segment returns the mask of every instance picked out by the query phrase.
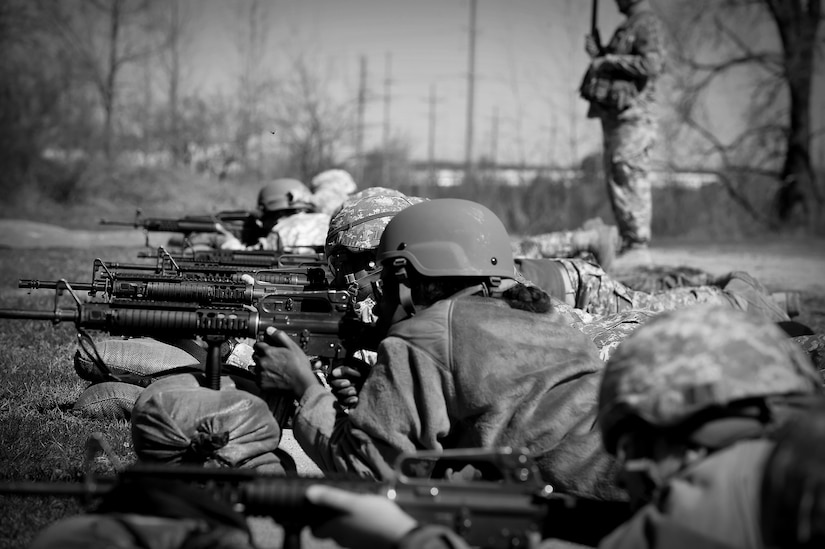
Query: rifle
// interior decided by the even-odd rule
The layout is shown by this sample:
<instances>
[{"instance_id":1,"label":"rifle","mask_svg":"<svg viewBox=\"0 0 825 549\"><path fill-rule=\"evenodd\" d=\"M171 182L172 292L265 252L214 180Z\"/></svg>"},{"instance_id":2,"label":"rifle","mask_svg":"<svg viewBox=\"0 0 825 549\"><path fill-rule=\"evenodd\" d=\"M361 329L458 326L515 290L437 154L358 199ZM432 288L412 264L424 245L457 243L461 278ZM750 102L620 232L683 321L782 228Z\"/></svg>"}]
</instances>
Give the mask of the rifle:
<instances>
[{"instance_id":1,"label":"rifle","mask_svg":"<svg viewBox=\"0 0 825 549\"><path fill-rule=\"evenodd\" d=\"M127 226L137 229L143 229L146 234L146 245L149 245L148 232L166 232L181 233L186 241L194 233L221 233L216 225L220 224L237 236L240 237L247 225L256 221L258 216L250 212L241 210L218 212L214 214L197 215L174 218L142 217L142 209L136 209L134 221L127 221L109 220L104 218L99 221L101 225Z\"/></svg>"},{"instance_id":2,"label":"rifle","mask_svg":"<svg viewBox=\"0 0 825 549\"><path fill-rule=\"evenodd\" d=\"M260 282L276 284L302 284L320 288L326 288L327 269L323 267L260 268L248 265L226 265L210 262L186 261L178 262L165 248L159 247L156 264L134 264L102 261L98 258L94 259L92 279L96 280L100 277L110 278L124 274L123 271L149 271L163 278L171 277L184 279L236 281L241 282L251 278Z\"/></svg>"},{"instance_id":3,"label":"rifle","mask_svg":"<svg viewBox=\"0 0 825 549\"><path fill-rule=\"evenodd\" d=\"M174 277L165 280L137 275L103 277L90 283L76 282L68 283L74 290L87 292L92 297L102 293L109 299L161 301L196 303L202 305L252 305L259 300L269 294L286 294L304 291L307 287L296 284L272 284L248 283L223 280L193 280ZM46 281L27 279L19 279L19 287L30 289L51 289L60 290L63 284L59 281Z\"/></svg>"},{"instance_id":4,"label":"rifle","mask_svg":"<svg viewBox=\"0 0 825 549\"><path fill-rule=\"evenodd\" d=\"M66 279L61 279L57 285L53 311L35 311L23 309L0 309L0 318L13 319L47 320L56 325L67 322L75 323L81 348L98 366L106 378L117 381L122 380L106 366L86 330L99 331L118 336L147 336L164 340L200 337L207 345L205 372L207 388L219 389L221 373L221 343L235 337L261 338L269 326L283 331L297 343L307 355L332 360L345 358L347 349L356 350L356 344L365 341L367 329L354 315L350 293L343 291L323 290L268 294L257 301L254 306L238 305L231 307L212 306L203 307L196 304L117 299L104 303L82 302ZM286 413L293 399L284 394L273 411L282 426L287 420ZM64 290L71 296L75 304L74 308L60 308L60 297Z\"/></svg>"},{"instance_id":5,"label":"rifle","mask_svg":"<svg viewBox=\"0 0 825 549\"><path fill-rule=\"evenodd\" d=\"M594 40L600 52L600 54L603 53L604 49L602 45L600 34L598 27L598 8L599 0L592 0L590 33Z\"/></svg>"},{"instance_id":6,"label":"rifle","mask_svg":"<svg viewBox=\"0 0 825 549\"><path fill-rule=\"evenodd\" d=\"M248 516L266 516L283 526L285 531L285 547L300 548L300 532L304 527L319 524L334 516L331 509L315 507L304 497L310 485L323 484L350 491L383 495L393 501L422 524L439 524L452 529L474 547L499 549L534 546L542 538L553 537L590 545L617 526L613 504L554 493L552 487L543 481L531 457L523 450L501 448L492 450L478 449L447 450L442 452L424 451L402 455L396 463L394 476L386 481L266 475L247 469L225 469L182 466L140 464L121 470L115 478L95 478L88 474L82 483L8 482L0 484L0 494L97 498L120 495L116 502L101 507L128 513L129 490L145 490L153 484L166 492L181 484L199 488L198 497L217 499ZM461 480L455 476L445 480L445 473L459 471L467 466L486 473L485 480ZM612 518L603 521L598 511L607 509Z\"/></svg>"},{"instance_id":7,"label":"rifle","mask_svg":"<svg viewBox=\"0 0 825 549\"><path fill-rule=\"evenodd\" d=\"M212 263L220 265L247 266L261 268L280 268L300 266L326 266L323 254L305 255L284 253L266 250L194 250L188 253L178 254L173 254L166 252L166 257L179 263L187 262L200 263ZM157 254L150 254L146 252L138 252L138 258L157 258Z\"/></svg>"},{"instance_id":8,"label":"rifle","mask_svg":"<svg viewBox=\"0 0 825 549\"><path fill-rule=\"evenodd\" d=\"M142 272L138 269L134 272L113 270L108 267L109 264L96 257L93 264L92 283L70 282L69 286L78 291L86 291L92 298L100 294L109 299L147 300L154 301L186 302L204 305L252 305L260 299L270 294L287 294L310 290L328 289L325 272L314 267L305 270L285 269L266 273L273 282L261 282L250 275L244 280L243 274L239 280L229 277L208 277L200 278ZM36 289L53 289L59 291L63 290L62 281L29 279L20 279L18 283L19 288ZM152 269L147 265L139 265L143 269Z\"/></svg>"}]
</instances>

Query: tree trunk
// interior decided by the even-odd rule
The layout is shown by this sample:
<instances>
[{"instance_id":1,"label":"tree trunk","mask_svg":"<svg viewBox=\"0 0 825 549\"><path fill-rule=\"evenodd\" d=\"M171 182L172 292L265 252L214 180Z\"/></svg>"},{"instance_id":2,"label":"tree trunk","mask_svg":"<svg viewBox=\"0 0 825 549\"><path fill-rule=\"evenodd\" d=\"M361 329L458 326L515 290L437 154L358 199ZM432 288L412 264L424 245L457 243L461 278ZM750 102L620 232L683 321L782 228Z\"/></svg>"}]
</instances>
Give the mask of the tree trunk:
<instances>
[{"instance_id":1,"label":"tree trunk","mask_svg":"<svg viewBox=\"0 0 825 549\"><path fill-rule=\"evenodd\" d=\"M786 155L781 174L782 183L776 195L775 203L778 216L784 223L793 220L795 216L801 215L805 218L798 221L809 222L821 205L822 200L811 161L811 106L812 86L816 40L821 10L821 0L809 0L805 11L802 0L767 0L768 6L776 22L783 45L783 61L789 90L790 108L789 125L787 136Z\"/></svg>"},{"instance_id":2,"label":"tree trunk","mask_svg":"<svg viewBox=\"0 0 825 549\"><path fill-rule=\"evenodd\" d=\"M118 68L118 47L120 20L120 0L114 0L111 6L110 35L109 52L109 61L105 83L103 91L104 122L103 135L103 141L105 156L107 161L111 161L113 148L113 118L116 90L116 80Z\"/></svg>"}]
</instances>

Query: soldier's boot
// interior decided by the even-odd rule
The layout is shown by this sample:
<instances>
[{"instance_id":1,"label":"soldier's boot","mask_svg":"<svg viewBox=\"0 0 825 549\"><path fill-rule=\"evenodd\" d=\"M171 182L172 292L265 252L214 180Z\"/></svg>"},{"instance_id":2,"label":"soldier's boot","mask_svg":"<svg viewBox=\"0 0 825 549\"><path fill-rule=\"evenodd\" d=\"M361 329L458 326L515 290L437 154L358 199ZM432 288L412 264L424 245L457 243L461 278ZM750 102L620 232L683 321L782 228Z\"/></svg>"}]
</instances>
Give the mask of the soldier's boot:
<instances>
[{"instance_id":1,"label":"soldier's boot","mask_svg":"<svg viewBox=\"0 0 825 549\"><path fill-rule=\"evenodd\" d=\"M785 291L783 292L777 292L771 293L771 297L775 302L779 304L782 309L786 311L789 317L793 318L799 316L801 312L801 302L800 293L796 291Z\"/></svg>"},{"instance_id":2,"label":"soldier's boot","mask_svg":"<svg viewBox=\"0 0 825 549\"><path fill-rule=\"evenodd\" d=\"M616 256L617 247L619 240L618 231L616 227L607 225L599 218L594 218L586 222L581 229L573 231L572 240L574 248L578 251L586 251L592 253L600 265L605 271L609 270Z\"/></svg>"}]
</instances>

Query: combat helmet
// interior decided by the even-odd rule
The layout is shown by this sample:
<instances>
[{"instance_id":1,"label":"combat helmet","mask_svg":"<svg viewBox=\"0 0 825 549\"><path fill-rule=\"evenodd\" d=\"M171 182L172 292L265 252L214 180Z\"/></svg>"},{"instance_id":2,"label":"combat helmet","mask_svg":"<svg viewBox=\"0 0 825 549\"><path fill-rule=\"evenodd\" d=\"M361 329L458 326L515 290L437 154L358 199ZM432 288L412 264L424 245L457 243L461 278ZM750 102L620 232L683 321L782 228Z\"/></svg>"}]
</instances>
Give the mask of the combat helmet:
<instances>
[{"instance_id":1,"label":"combat helmet","mask_svg":"<svg viewBox=\"0 0 825 549\"><path fill-rule=\"evenodd\" d=\"M390 220L401 211L425 199L414 197L409 197L396 190L380 187L373 187L359 192L348 199L330 221L325 244L325 254L336 284L357 292L357 300L363 300L372 297L372 283L378 279L381 269L375 258L375 252L382 234Z\"/></svg>"},{"instance_id":2,"label":"combat helmet","mask_svg":"<svg viewBox=\"0 0 825 549\"><path fill-rule=\"evenodd\" d=\"M351 195L356 192L357 186L353 178L347 171L340 169L330 169L321 172L312 179L310 183L310 187L312 194L312 201L318 208L322 212L332 215L339 210L343 202Z\"/></svg>"},{"instance_id":3,"label":"combat helmet","mask_svg":"<svg viewBox=\"0 0 825 549\"><path fill-rule=\"evenodd\" d=\"M410 264L419 274L430 277L487 277L496 284L495 280L514 277L515 270L509 235L500 219L487 207L469 200L446 198L432 200L413 205L397 215L390 221L383 233L377 251L377 260L385 265L389 262Z\"/></svg>"},{"instance_id":4,"label":"combat helmet","mask_svg":"<svg viewBox=\"0 0 825 549\"><path fill-rule=\"evenodd\" d=\"M599 396L599 422L606 451L615 454L618 439L636 419L656 428L674 428L718 410L722 414L737 403L759 400L778 395L811 394L819 392L821 382L805 353L773 323L729 308L703 305L664 313L640 328L620 345L606 365Z\"/></svg>"},{"instance_id":5,"label":"combat helmet","mask_svg":"<svg viewBox=\"0 0 825 549\"><path fill-rule=\"evenodd\" d=\"M308 187L298 180L290 178L279 178L267 183L260 189L257 203L260 210L265 213L296 209L306 209L311 210L315 208L310 201L311 193Z\"/></svg>"},{"instance_id":6,"label":"combat helmet","mask_svg":"<svg viewBox=\"0 0 825 549\"><path fill-rule=\"evenodd\" d=\"M344 248L354 253L376 250L385 227L396 214L423 199L408 197L399 191L382 187L371 187L355 194L348 199L331 219L325 245L325 252L329 257L336 249Z\"/></svg>"}]
</instances>

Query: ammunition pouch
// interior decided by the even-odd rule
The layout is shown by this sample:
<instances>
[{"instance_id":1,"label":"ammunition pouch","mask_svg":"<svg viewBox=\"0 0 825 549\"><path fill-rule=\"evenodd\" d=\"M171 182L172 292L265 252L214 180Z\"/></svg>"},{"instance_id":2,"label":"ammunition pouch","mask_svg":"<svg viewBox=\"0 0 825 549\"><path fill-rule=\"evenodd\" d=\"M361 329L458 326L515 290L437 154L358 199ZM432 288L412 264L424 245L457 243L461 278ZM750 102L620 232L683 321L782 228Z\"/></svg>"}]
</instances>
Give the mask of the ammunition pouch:
<instances>
[{"instance_id":1,"label":"ammunition pouch","mask_svg":"<svg viewBox=\"0 0 825 549\"><path fill-rule=\"evenodd\" d=\"M615 112L622 112L630 106L638 95L642 86L635 81L609 78L598 74L591 66L586 73L579 88L580 96L586 100L597 105L605 110Z\"/></svg>"}]
</instances>

